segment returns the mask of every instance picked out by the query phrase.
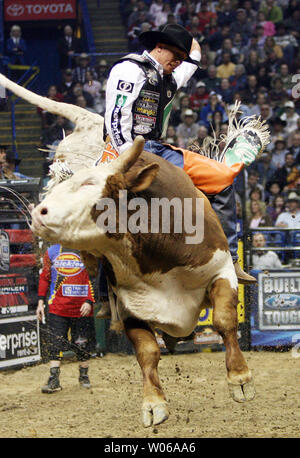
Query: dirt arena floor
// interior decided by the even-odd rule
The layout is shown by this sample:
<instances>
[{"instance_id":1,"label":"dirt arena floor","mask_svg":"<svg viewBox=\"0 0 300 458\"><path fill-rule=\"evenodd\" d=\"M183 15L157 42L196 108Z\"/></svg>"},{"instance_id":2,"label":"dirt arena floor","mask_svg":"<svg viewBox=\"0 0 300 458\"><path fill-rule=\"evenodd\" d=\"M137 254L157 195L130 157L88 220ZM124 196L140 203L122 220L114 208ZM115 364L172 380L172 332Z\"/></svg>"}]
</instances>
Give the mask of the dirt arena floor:
<instances>
[{"instance_id":1,"label":"dirt arena floor","mask_svg":"<svg viewBox=\"0 0 300 458\"><path fill-rule=\"evenodd\" d=\"M108 354L101 358L91 359L90 374L92 389L88 390L78 387L78 363L73 361L65 361L62 366L61 375L62 391L49 395L41 393L41 387L48 378L48 364L41 364L12 371L0 371L1 396L0 401L0 438L7 438L262 438L300 438L300 386L299 382L300 366L300 359L293 357L290 352L279 353L255 352L244 353L255 378L257 393L256 399L248 403L239 404L229 398L225 377L224 352L171 355L163 355L160 362L160 375L165 392L169 401L170 417L168 421L155 427L145 428L140 423L140 411L142 390L141 373L134 356L119 354Z\"/></svg>"}]
</instances>

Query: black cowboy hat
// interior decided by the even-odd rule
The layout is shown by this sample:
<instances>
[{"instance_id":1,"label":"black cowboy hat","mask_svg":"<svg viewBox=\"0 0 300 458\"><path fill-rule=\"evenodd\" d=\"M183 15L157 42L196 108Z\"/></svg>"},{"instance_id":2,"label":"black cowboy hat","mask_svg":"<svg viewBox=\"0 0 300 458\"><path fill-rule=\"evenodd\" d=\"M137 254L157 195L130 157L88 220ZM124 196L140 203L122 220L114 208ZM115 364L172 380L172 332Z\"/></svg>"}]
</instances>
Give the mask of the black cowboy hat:
<instances>
[{"instance_id":1,"label":"black cowboy hat","mask_svg":"<svg viewBox=\"0 0 300 458\"><path fill-rule=\"evenodd\" d=\"M199 63L192 60L189 56L193 38L191 34L182 26L178 24L166 24L161 31L148 31L144 32L139 35L139 41L149 50L153 50L158 43L169 44L185 52L188 56L184 61L194 64L199 65Z\"/></svg>"}]
</instances>

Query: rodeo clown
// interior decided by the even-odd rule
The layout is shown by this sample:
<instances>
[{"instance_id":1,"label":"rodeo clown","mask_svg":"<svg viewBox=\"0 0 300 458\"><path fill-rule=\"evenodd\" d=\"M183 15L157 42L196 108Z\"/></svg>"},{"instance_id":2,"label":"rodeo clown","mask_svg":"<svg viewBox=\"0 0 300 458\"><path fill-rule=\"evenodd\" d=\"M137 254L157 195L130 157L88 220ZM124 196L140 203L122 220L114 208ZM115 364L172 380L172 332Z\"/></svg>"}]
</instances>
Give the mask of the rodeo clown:
<instances>
[{"instance_id":1,"label":"rodeo clown","mask_svg":"<svg viewBox=\"0 0 300 458\"><path fill-rule=\"evenodd\" d=\"M49 247L43 258L43 268L39 278L37 316L40 321L45 322L45 303L47 295L49 308L48 321L50 365L50 376L46 385L42 387L42 393L52 393L62 389L59 379L62 356L62 350L70 346L68 339L68 333L71 329L71 348L76 354L79 364L79 384L85 388L90 388L90 382L88 374L88 362L91 352L95 351L96 341L93 312L94 296L93 287L87 271L77 251L64 248L57 244Z\"/></svg>"},{"instance_id":2,"label":"rodeo clown","mask_svg":"<svg viewBox=\"0 0 300 458\"><path fill-rule=\"evenodd\" d=\"M135 136L142 135L146 140L144 149L159 156L184 169L198 188L206 194L219 218L228 240L230 250L239 282L244 284L255 283L256 279L242 270L239 264L237 255L238 241L236 230L236 203L233 185L234 179L244 167L254 161L258 154L262 152L268 141L268 132L261 122L252 118L238 124L235 117L238 111L238 105L229 118L229 123L225 147L221 154L216 143L214 152L211 144L206 151L192 152L166 144L161 141L166 131L173 99L178 89L186 84L198 68L201 58L201 50L197 41L179 24L168 24L160 31L150 31L142 33L139 39L146 49L142 55L129 54L115 63L110 72L106 88L105 136L106 150L118 155L123 153L133 142Z\"/></svg>"}]
</instances>

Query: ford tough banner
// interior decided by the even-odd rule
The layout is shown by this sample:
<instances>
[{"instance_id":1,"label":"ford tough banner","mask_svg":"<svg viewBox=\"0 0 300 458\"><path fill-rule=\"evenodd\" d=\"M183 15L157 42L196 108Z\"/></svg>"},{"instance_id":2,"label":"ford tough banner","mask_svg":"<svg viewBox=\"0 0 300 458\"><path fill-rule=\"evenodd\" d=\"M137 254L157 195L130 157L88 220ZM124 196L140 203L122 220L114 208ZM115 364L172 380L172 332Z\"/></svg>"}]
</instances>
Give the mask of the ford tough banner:
<instances>
[{"instance_id":1,"label":"ford tough banner","mask_svg":"<svg viewBox=\"0 0 300 458\"><path fill-rule=\"evenodd\" d=\"M72 19L76 18L76 0L28 0L24 1L12 0L4 0L4 15L5 21L28 21L49 20Z\"/></svg>"},{"instance_id":2,"label":"ford tough banner","mask_svg":"<svg viewBox=\"0 0 300 458\"><path fill-rule=\"evenodd\" d=\"M16 317L11 317L0 320L0 368L15 366L21 365L27 363L35 362L40 360L40 349L39 328L36 316L34 315L28 315L30 316Z\"/></svg>"},{"instance_id":3,"label":"ford tough banner","mask_svg":"<svg viewBox=\"0 0 300 458\"><path fill-rule=\"evenodd\" d=\"M295 342L295 335L300 333L300 271L270 271L266 272L252 271L252 274L257 276L258 280L258 289L252 289L251 298L251 342L252 346L267 346L290 345Z\"/></svg>"}]
</instances>

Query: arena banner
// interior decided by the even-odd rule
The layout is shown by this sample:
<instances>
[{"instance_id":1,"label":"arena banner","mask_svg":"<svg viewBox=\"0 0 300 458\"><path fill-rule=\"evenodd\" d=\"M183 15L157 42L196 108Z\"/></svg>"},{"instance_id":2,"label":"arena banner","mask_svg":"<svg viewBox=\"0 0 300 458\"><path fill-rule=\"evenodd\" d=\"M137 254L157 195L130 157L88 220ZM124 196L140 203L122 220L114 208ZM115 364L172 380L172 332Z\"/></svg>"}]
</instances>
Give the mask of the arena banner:
<instances>
[{"instance_id":1,"label":"arena banner","mask_svg":"<svg viewBox=\"0 0 300 458\"><path fill-rule=\"evenodd\" d=\"M288 346L293 345L299 336L300 328L300 270L270 270L266 272L253 269L252 274L256 276L258 280L258 288L251 287L251 299L252 303L251 310L251 346Z\"/></svg>"},{"instance_id":2,"label":"arena banner","mask_svg":"<svg viewBox=\"0 0 300 458\"><path fill-rule=\"evenodd\" d=\"M5 21L11 21L15 22L28 21L53 20L72 19L76 19L76 0L8 0L4 0L4 15Z\"/></svg>"},{"instance_id":3,"label":"arena banner","mask_svg":"<svg viewBox=\"0 0 300 458\"><path fill-rule=\"evenodd\" d=\"M0 319L0 368L3 368L22 365L28 363L39 361L41 357L40 354L40 349L39 326L36 316L30 314L26 316L10 317Z\"/></svg>"}]
</instances>

